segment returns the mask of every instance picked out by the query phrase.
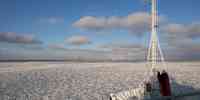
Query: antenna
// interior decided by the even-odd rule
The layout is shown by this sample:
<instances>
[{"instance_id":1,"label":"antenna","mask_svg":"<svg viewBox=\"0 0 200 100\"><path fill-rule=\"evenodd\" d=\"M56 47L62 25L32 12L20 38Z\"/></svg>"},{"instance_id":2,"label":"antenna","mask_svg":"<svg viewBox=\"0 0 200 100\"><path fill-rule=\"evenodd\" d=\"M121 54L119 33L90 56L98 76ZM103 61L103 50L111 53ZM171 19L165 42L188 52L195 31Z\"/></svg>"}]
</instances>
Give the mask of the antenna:
<instances>
[{"instance_id":1,"label":"antenna","mask_svg":"<svg viewBox=\"0 0 200 100\"><path fill-rule=\"evenodd\" d=\"M157 34L158 30L158 18L159 20L158 15L157 4L157 0L151 0L152 4L151 2L151 35L149 45L147 59L148 63L150 63L152 73L153 71L154 73L157 68L157 63L160 62L164 62L164 59L160 46Z\"/></svg>"}]
</instances>

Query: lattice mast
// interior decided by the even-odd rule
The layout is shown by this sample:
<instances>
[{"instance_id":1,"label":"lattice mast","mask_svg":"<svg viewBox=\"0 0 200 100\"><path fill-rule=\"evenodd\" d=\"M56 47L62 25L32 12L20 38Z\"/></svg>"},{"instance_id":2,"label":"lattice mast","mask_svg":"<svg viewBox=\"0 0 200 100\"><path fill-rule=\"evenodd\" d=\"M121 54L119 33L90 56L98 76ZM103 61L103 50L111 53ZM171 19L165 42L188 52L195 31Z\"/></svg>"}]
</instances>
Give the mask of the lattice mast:
<instances>
[{"instance_id":1,"label":"lattice mast","mask_svg":"<svg viewBox=\"0 0 200 100\"><path fill-rule=\"evenodd\" d=\"M161 61L164 61L164 58L160 47L158 38L157 34L158 30L158 19L159 21L158 15L157 4L157 0L151 0L151 5L152 3L151 8L151 36L149 44L148 53L148 55L147 60L151 67L151 71L154 71L157 67L157 63Z\"/></svg>"}]
</instances>

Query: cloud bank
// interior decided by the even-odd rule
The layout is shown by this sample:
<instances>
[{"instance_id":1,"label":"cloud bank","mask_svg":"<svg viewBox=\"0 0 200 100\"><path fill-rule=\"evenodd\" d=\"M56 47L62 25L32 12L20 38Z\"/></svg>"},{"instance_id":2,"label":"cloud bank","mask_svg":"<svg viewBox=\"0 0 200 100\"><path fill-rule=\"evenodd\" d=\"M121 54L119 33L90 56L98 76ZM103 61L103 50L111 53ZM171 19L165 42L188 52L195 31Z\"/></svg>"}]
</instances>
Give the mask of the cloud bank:
<instances>
[{"instance_id":1,"label":"cloud bank","mask_svg":"<svg viewBox=\"0 0 200 100\"><path fill-rule=\"evenodd\" d=\"M145 56L147 51L146 47L143 45L131 43L114 43L117 41L113 41L113 43L102 44L101 46L97 48L100 51L95 50L71 49L67 46L80 46L92 43L90 39L86 36L82 35L74 35L65 39L63 44L49 44L45 50L21 50L15 54L15 50L11 52L11 53L4 49L0 49L0 58L3 59L7 57L9 59L13 58L28 59L34 58L35 59L39 59L70 60L81 60L88 61L92 60L93 61L98 60L102 61L111 60L117 61L119 60L128 61L141 60L145 60ZM200 38L200 22L196 21L189 23L185 24L173 22L169 22L167 18L160 16L159 20L161 24L159 28L160 30L159 34L161 42L161 47L163 48L164 54L167 60L193 60L200 59L200 45L198 41ZM88 16L84 16L78 20L73 23L73 26L80 29L95 31L116 30L128 30L132 34L138 35L143 34L150 31L150 15L144 12L137 12L124 16L112 16L108 17ZM14 43L19 44L41 44L42 42L38 39L32 36L26 35L18 35L17 33L5 32L0 32L0 42ZM162 45L162 43L166 43L168 45ZM58 49L60 51L54 51ZM53 23L57 21L52 21Z\"/></svg>"},{"instance_id":2,"label":"cloud bank","mask_svg":"<svg viewBox=\"0 0 200 100\"><path fill-rule=\"evenodd\" d=\"M170 22L168 18L163 16L159 16L159 22L160 24L159 31L161 43L161 46L164 50L165 55L171 55L166 58L169 59L189 59L189 60L198 58L199 60L200 58L200 57L196 57L196 55L200 55L199 50L198 52L200 46L198 40L200 40L200 22L198 21L194 21L190 23L182 23ZM119 29L127 30L131 33L137 35L143 34L149 32L150 32L150 30L151 18L149 14L145 12L136 12L125 16L109 16L111 17L85 16L81 17L81 18L73 23L73 26L80 29L100 31L105 30L121 30ZM104 47L108 48L121 48L127 47L131 46L127 44L122 46L113 44L108 44L110 45L104 45Z\"/></svg>"},{"instance_id":3,"label":"cloud bank","mask_svg":"<svg viewBox=\"0 0 200 100\"><path fill-rule=\"evenodd\" d=\"M40 44L43 42L33 36L31 35L20 35L16 33L12 32L0 32L0 42L14 43L19 44Z\"/></svg>"},{"instance_id":4,"label":"cloud bank","mask_svg":"<svg viewBox=\"0 0 200 100\"><path fill-rule=\"evenodd\" d=\"M75 22L74 21L73 26L81 29L94 30L102 30L119 29L127 29L132 32L140 34L140 33L144 33L144 32L148 31L150 22L150 18L151 18L149 14L144 12L135 12L137 13L133 13L127 16L121 17L117 16L105 17L99 17L89 16L85 16L81 18Z\"/></svg>"},{"instance_id":5,"label":"cloud bank","mask_svg":"<svg viewBox=\"0 0 200 100\"><path fill-rule=\"evenodd\" d=\"M193 22L189 24L184 24L170 23L166 25L161 28L162 32L169 33L170 33L171 36L176 37L185 37L192 38L196 38L200 37L200 23L196 22Z\"/></svg>"}]
</instances>

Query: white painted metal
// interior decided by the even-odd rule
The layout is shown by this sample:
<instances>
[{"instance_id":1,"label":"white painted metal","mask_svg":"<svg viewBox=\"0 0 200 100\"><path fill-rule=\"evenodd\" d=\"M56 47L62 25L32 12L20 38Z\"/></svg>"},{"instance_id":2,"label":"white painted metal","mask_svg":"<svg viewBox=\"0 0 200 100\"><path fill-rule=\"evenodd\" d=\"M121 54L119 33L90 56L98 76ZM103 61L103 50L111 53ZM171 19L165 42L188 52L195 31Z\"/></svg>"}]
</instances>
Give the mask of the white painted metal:
<instances>
[{"instance_id":1,"label":"white painted metal","mask_svg":"<svg viewBox=\"0 0 200 100\"><path fill-rule=\"evenodd\" d=\"M159 27L158 22L159 20L158 15L157 4L157 0L152 0L151 15L151 35L149 45L148 51L147 60L151 67L151 71L156 71L154 70L158 68L157 63L159 62L163 62L164 64L164 57L162 51L160 47L160 45L157 33L158 33L158 25Z\"/></svg>"},{"instance_id":2,"label":"white painted metal","mask_svg":"<svg viewBox=\"0 0 200 100\"><path fill-rule=\"evenodd\" d=\"M160 68L157 68L160 66L162 70L165 69L166 71L167 66L165 65L164 58L162 51L160 47L159 40L157 35L158 29L158 19L159 21L157 10L157 0L150 0L152 1L151 16L151 36L149 44L147 59L148 63L151 67L150 76L147 76L144 81L140 84L139 84L138 88L127 90L129 91L125 91L113 94L110 94L111 100L136 100L134 99L141 100L166 100L170 99L175 100L186 96L190 96L199 95L200 93L199 91L195 91L190 93L175 95L175 94L172 96L168 96L164 97L160 95L159 84L156 73L158 71L160 71ZM152 91L150 92L146 91L145 82L150 82L152 86ZM158 64L158 62L161 62L161 64Z\"/></svg>"},{"instance_id":3,"label":"white painted metal","mask_svg":"<svg viewBox=\"0 0 200 100\"><path fill-rule=\"evenodd\" d=\"M112 99L113 100L129 100L130 97L135 97L139 100L145 100L153 98L158 97L160 96L159 85L157 78L156 71L159 71L158 66L160 66L161 65L157 63L160 62L164 62L164 59L160 46L157 34L158 30L158 21L157 4L157 0L151 0L152 3L151 8L151 33L149 45L147 59L148 65L149 63L151 68L150 75L148 75L140 85L138 88L129 90L130 91L125 91L110 95ZM145 82L150 82L152 86L153 91L149 92L146 91Z\"/></svg>"}]
</instances>

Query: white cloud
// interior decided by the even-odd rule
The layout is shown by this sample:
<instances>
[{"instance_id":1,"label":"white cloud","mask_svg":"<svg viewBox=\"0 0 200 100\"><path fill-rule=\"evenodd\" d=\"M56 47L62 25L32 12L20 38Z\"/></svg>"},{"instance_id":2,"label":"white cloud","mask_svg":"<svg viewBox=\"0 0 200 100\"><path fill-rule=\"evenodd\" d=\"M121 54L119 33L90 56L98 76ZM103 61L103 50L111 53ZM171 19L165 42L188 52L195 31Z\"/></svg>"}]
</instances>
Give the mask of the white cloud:
<instances>
[{"instance_id":1,"label":"white cloud","mask_svg":"<svg viewBox=\"0 0 200 100\"><path fill-rule=\"evenodd\" d=\"M165 43L169 45L164 45L163 49L168 49L166 50L166 55L170 55L172 57L166 57L170 59L176 58L179 59L184 56L182 55L188 55L183 59L192 59L192 57L187 57L191 54L192 55L196 54L199 55L199 49L196 44L199 43L196 41L195 43L194 38L196 38L200 39L200 22L198 22L198 21L186 24L170 22L169 21L165 16L159 16L160 29L161 39L161 44ZM111 30L116 29L114 30L122 29L130 31L130 33L137 34L135 35L140 35L141 33L150 32L150 30L151 18L149 14L144 12L138 12L130 14L127 16L116 16L104 17L86 16L81 18L73 24L73 26L82 29L93 30L102 31L107 30ZM124 51L124 47L128 47L128 45L116 45L110 44L112 45L104 45L104 47L117 48L123 47ZM176 57L173 56L176 55Z\"/></svg>"},{"instance_id":2,"label":"white cloud","mask_svg":"<svg viewBox=\"0 0 200 100\"><path fill-rule=\"evenodd\" d=\"M169 35L173 36L182 37L183 37L183 36L192 38L195 37L200 37L200 23L193 23L195 22L188 24L184 24L170 23L166 25L161 28L162 32L169 33Z\"/></svg>"},{"instance_id":3,"label":"white cloud","mask_svg":"<svg viewBox=\"0 0 200 100\"><path fill-rule=\"evenodd\" d=\"M144 49L145 48L142 44L138 44L123 42L119 42L121 43L109 43L99 46L101 48L116 49Z\"/></svg>"},{"instance_id":4,"label":"white cloud","mask_svg":"<svg viewBox=\"0 0 200 100\"><path fill-rule=\"evenodd\" d=\"M41 44L42 42L38 39L32 35L20 35L14 32L0 32L0 42L14 43L21 44Z\"/></svg>"},{"instance_id":5,"label":"white cloud","mask_svg":"<svg viewBox=\"0 0 200 100\"><path fill-rule=\"evenodd\" d=\"M194 38L199 38L200 40L200 24L197 22L194 22L187 24L169 23L165 25L162 26L161 29L162 36L160 40L168 45L164 46L164 50L166 51L166 55L165 53L167 59L170 60L176 59L177 60L192 60L199 59L200 57L196 57L200 55L199 50L200 50L199 46L200 48L199 42L194 40ZM165 50L166 49L168 50Z\"/></svg>"},{"instance_id":6,"label":"white cloud","mask_svg":"<svg viewBox=\"0 0 200 100\"><path fill-rule=\"evenodd\" d=\"M134 34L138 35L142 35L141 34L149 31L150 29L150 27L149 27L151 23L151 17L148 13L144 12L136 12L131 14L130 14L126 16L118 16L102 17L88 16L84 16L75 22L74 21L73 26L82 29L91 30L95 30L99 31L106 30L120 29L127 30ZM159 22L162 23L163 23L167 20L164 16L160 16L159 18Z\"/></svg>"},{"instance_id":7,"label":"white cloud","mask_svg":"<svg viewBox=\"0 0 200 100\"><path fill-rule=\"evenodd\" d=\"M96 30L102 30L119 29L126 29L130 30L130 31L138 34L139 33L143 33L147 31L150 23L150 15L148 13L142 12L135 12L137 13L133 13L127 16L122 17L118 16L104 17L84 16L74 23L73 22L73 26L83 29Z\"/></svg>"},{"instance_id":8,"label":"white cloud","mask_svg":"<svg viewBox=\"0 0 200 100\"><path fill-rule=\"evenodd\" d=\"M144 61L145 59L145 53L147 49L146 48L146 47L141 44L137 44L125 42L121 43L123 42L118 43L114 42L113 43L109 43L102 45L99 46L99 49L105 49L111 52L109 55L110 59L112 59L114 61L120 61L118 60L125 61Z\"/></svg>"},{"instance_id":9,"label":"white cloud","mask_svg":"<svg viewBox=\"0 0 200 100\"><path fill-rule=\"evenodd\" d=\"M75 36L74 36L67 38L66 38L65 42L72 45L77 45L78 46L87 44L91 43L91 42L88 37L79 35Z\"/></svg>"}]
</instances>

